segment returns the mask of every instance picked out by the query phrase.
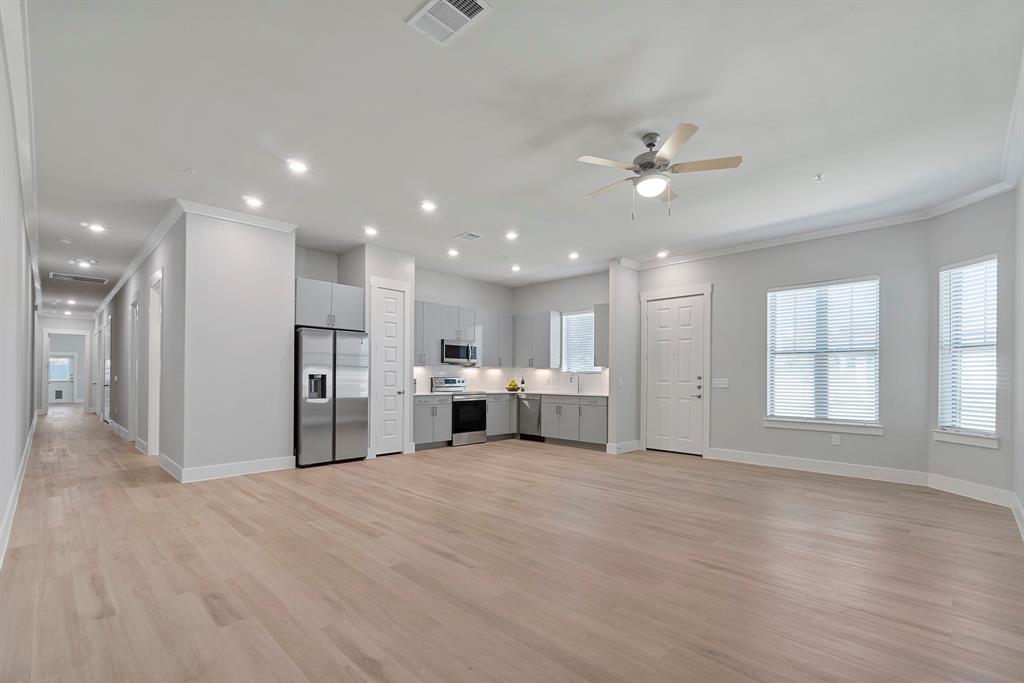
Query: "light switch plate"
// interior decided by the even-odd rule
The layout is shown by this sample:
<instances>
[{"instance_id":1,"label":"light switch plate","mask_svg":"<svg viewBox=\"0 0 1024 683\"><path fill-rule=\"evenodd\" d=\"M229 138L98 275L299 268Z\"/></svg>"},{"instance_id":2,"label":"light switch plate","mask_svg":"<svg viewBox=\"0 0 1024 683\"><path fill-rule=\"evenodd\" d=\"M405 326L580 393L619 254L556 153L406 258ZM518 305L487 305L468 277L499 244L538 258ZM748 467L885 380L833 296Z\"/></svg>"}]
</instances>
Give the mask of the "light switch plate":
<instances>
[{"instance_id":1,"label":"light switch plate","mask_svg":"<svg viewBox=\"0 0 1024 683\"><path fill-rule=\"evenodd\" d=\"M841 441L841 437L837 434L833 434L831 437L831 442L833 446L839 446Z\"/></svg>"},{"instance_id":2,"label":"light switch plate","mask_svg":"<svg viewBox=\"0 0 1024 683\"><path fill-rule=\"evenodd\" d=\"M729 388L729 378L712 378L712 388Z\"/></svg>"}]
</instances>

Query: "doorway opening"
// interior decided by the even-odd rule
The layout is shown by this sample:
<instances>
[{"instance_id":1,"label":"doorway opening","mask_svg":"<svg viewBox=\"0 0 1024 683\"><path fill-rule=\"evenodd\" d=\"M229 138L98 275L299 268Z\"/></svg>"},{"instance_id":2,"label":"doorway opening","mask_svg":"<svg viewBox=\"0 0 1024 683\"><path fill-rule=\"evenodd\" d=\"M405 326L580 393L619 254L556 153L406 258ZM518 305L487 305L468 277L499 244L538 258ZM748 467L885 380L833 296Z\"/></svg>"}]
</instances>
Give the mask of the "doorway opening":
<instances>
[{"instance_id":1,"label":"doorway opening","mask_svg":"<svg viewBox=\"0 0 1024 683\"><path fill-rule=\"evenodd\" d=\"M148 290L148 352L147 375L147 421L146 450L147 454L157 456L160 452L159 432L160 428L160 400L162 360L161 356L162 340L162 270L158 270L151 279Z\"/></svg>"},{"instance_id":2,"label":"doorway opening","mask_svg":"<svg viewBox=\"0 0 1024 683\"><path fill-rule=\"evenodd\" d=\"M51 404L87 403L87 380L90 369L91 333L83 330L57 329L44 329L42 334L43 350L40 362L40 376L45 403L44 409Z\"/></svg>"}]
</instances>

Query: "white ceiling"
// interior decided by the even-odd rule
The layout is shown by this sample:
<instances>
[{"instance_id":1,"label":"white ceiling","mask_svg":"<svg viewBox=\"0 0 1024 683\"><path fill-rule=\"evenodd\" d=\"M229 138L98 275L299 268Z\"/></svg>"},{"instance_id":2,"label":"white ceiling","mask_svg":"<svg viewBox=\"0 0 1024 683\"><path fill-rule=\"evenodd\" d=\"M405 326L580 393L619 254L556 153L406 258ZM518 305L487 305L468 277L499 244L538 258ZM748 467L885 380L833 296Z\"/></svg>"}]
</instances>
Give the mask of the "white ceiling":
<instances>
[{"instance_id":1,"label":"white ceiling","mask_svg":"<svg viewBox=\"0 0 1024 683\"><path fill-rule=\"evenodd\" d=\"M80 285L64 290L46 279L73 255L101 260L90 272L116 280L176 196L245 212L241 194L258 194L267 202L259 214L299 224L298 244L337 252L364 240L362 225L374 224L381 245L410 252L425 266L512 286L602 269L612 256L649 260L658 249L691 252L884 217L933 205L998 183L1024 37L1024 2L811 3L519 2L495 0L494 11L447 47L439 47L404 24L420 2L311 3L43 2L30 4L29 12L44 299L72 294L86 305L97 305L107 291ZM658 200L638 200L638 220L631 221L628 188L586 200L583 195L626 174L576 163L576 156L590 154L628 160L644 150L637 135L650 129L666 134L681 120L701 126L679 160L743 154L741 169L677 176L672 216ZM483 234L454 260L445 255L452 236L468 229ZM307 159L312 171L299 179L286 173L284 158ZM110 230L97 238L78 225L96 219ZM422 198L435 199L441 209L427 216L417 208ZM513 226L522 236L513 245L502 237Z\"/></svg>"}]
</instances>

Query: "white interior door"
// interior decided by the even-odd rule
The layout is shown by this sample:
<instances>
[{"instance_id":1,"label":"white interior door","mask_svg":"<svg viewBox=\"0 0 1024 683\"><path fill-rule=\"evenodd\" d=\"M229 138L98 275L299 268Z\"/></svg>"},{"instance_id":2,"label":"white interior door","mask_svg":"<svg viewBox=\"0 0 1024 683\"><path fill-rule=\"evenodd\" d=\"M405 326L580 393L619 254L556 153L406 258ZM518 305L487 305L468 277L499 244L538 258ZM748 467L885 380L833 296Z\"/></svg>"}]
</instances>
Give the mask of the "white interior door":
<instances>
[{"instance_id":1,"label":"white interior door","mask_svg":"<svg viewBox=\"0 0 1024 683\"><path fill-rule=\"evenodd\" d=\"M148 327L148 375L147 446L147 454L152 455L159 455L160 410L162 335L162 305L161 296L162 280L158 280L149 288Z\"/></svg>"},{"instance_id":2,"label":"white interior door","mask_svg":"<svg viewBox=\"0 0 1024 683\"><path fill-rule=\"evenodd\" d=\"M703 341L704 309L704 295L682 297L649 301L647 305L647 382L646 392L647 407L646 442L647 448L702 455L704 448L703 420L704 402L703 378L704 356Z\"/></svg>"},{"instance_id":3,"label":"white interior door","mask_svg":"<svg viewBox=\"0 0 1024 683\"><path fill-rule=\"evenodd\" d=\"M69 403L74 402L77 369L76 364L76 355L70 354L49 353L48 362L48 403Z\"/></svg>"},{"instance_id":4,"label":"white interior door","mask_svg":"<svg viewBox=\"0 0 1024 683\"><path fill-rule=\"evenodd\" d=\"M373 328L371 332L372 349L375 356L373 381L375 401L374 419L375 441L374 453L379 454L402 452L404 448L405 420L405 387L406 383L405 350L405 317L406 295L404 291L377 286L373 288Z\"/></svg>"}]
</instances>

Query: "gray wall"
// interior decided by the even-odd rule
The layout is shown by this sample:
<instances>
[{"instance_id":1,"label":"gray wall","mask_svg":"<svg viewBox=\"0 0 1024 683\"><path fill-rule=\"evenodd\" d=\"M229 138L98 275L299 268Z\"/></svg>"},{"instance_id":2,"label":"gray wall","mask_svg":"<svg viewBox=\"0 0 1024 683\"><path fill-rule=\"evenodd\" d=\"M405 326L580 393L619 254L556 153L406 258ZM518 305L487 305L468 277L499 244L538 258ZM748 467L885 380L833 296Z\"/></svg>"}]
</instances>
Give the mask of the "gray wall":
<instances>
[{"instance_id":1,"label":"gray wall","mask_svg":"<svg viewBox=\"0 0 1024 683\"><path fill-rule=\"evenodd\" d=\"M49 350L52 353L66 353L73 354L76 359L76 366L74 372L76 380L74 402L84 402L89 380L88 369L88 360L86 354L86 335L51 334Z\"/></svg>"},{"instance_id":2,"label":"gray wall","mask_svg":"<svg viewBox=\"0 0 1024 683\"><path fill-rule=\"evenodd\" d=\"M437 303L462 306L477 309L505 313L513 312L514 289L458 276L452 274L433 271L417 267L415 273L416 299Z\"/></svg>"},{"instance_id":3,"label":"gray wall","mask_svg":"<svg viewBox=\"0 0 1024 683\"><path fill-rule=\"evenodd\" d=\"M294 234L188 213L186 250L185 401L185 468L190 468L276 458L292 458L292 406L295 240Z\"/></svg>"},{"instance_id":4,"label":"gray wall","mask_svg":"<svg viewBox=\"0 0 1024 683\"><path fill-rule=\"evenodd\" d=\"M149 284L154 273L162 269L163 318L162 323L162 379L160 391L160 453L180 467L184 462L184 395L186 238L186 218L181 216L164 238L117 292L108 305L97 313L101 323L105 315L110 315L111 335L111 419L127 429L130 416L128 376L130 350L129 307L133 299L138 298L139 314L139 377L137 419L137 435L145 441L148 431L148 366Z\"/></svg>"},{"instance_id":5,"label":"gray wall","mask_svg":"<svg viewBox=\"0 0 1024 683\"><path fill-rule=\"evenodd\" d=\"M1015 295L1015 373L1014 432L1016 436L1014 443L1014 469L1015 489L1019 502L1024 503L1024 184L1018 184L1016 191L1016 216L1015 220L1017 277Z\"/></svg>"},{"instance_id":6,"label":"gray wall","mask_svg":"<svg viewBox=\"0 0 1024 683\"><path fill-rule=\"evenodd\" d=\"M710 447L921 471L935 465L942 474L1009 489L1013 430L1008 419L1012 396L1007 385L1000 388L1000 432L1003 447L998 451L963 446L933 449L930 432L935 425L935 391L934 332L937 325L937 264L962 260L979 254L998 252L1000 259L1000 371L1009 371L1003 356L1012 346L1013 310L1013 195L1005 194L932 220L656 268L640 272L640 291L658 290L683 284L712 283L712 377L729 378L729 389L712 389ZM766 389L766 291L772 287L878 274L881 280L881 352L880 407L884 436L843 434L841 446L831 446L829 433L763 427Z\"/></svg>"},{"instance_id":7,"label":"gray wall","mask_svg":"<svg viewBox=\"0 0 1024 683\"><path fill-rule=\"evenodd\" d=\"M614 261L609 265L609 312L610 324L609 347L609 442L624 448L636 448L640 439L639 398L640 363L639 336L640 315L639 306L640 279L638 272Z\"/></svg>"},{"instance_id":8,"label":"gray wall","mask_svg":"<svg viewBox=\"0 0 1024 683\"><path fill-rule=\"evenodd\" d=\"M609 302L609 277L608 270L596 273L519 287L513 290L514 306L514 313L529 313L550 310L562 312L573 312L591 309L596 304Z\"/></svg>"},{"instance_id":9,"label":"gray wall","mask_svg":"<svg viewBox=\"0 0 1024 683\"><path fill-rule=\"evenodd\" d=\"M20 175L12 110L12 102L5 51L0 48L0 151L0 227L0 317L4 321L0 326L0 565L8 540L16 504L15 493L35 412L32 369L35 364L34 351L34 287L31 270L31 257L21 196ZM9 7L5 19L14 14L20 14L20 10Z\"/></svg>"},{"instance_id":10,"label":"gray wall","mask_svg":"<svg viewBox=\"0 0 1024 683\"><path fill-rule=\"evenodd\" d=\"M295 276L324 281L336 282L338 274L338 254L296 246L295 251Z\"/></svg>"}]
</instances>

